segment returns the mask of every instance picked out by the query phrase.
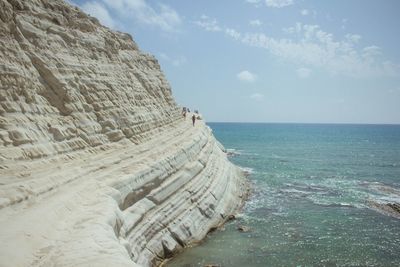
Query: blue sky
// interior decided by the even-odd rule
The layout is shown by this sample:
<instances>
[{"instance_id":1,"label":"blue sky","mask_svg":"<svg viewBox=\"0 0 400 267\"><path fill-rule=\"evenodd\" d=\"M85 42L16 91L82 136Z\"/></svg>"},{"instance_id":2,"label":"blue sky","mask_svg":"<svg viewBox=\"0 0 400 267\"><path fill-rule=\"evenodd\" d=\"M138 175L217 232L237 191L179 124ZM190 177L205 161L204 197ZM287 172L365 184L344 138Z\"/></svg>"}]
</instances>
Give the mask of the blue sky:
<instances>
[{"instance_id":1,"label":"blue sky","mask_svg":"<svg viewBox=\"0 0 400 267\"><path fill-rule=\"evenodd\" d=\"M319 123L400 123L400 2L396 0L337 0L333 1L289 0L208 0L188 1L168 0L164 1L142 0L69 0L111 28L130 33L141 49L156 56L171 85L175 99L181 105L200 110L208 121L247 122L296 122Z\"/></svg>"}]
</instances>

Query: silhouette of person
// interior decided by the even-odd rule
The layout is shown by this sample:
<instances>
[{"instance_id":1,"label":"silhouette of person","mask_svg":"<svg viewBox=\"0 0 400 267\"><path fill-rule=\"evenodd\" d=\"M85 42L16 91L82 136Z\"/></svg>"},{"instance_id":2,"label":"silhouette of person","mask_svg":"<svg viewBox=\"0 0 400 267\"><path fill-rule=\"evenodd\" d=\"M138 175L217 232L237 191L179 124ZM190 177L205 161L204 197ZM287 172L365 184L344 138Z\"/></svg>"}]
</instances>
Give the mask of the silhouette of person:
<instances>
[{"instance_id":1,"label":"silhouette of person","mask_svg":"<svg viewBox=\"0 0 400 267\"><path fill-rule=\"evenodd\" d=\"M193 126L195 125L196 116L193 114L192 118Z\"/></svg>"}]
</instances>

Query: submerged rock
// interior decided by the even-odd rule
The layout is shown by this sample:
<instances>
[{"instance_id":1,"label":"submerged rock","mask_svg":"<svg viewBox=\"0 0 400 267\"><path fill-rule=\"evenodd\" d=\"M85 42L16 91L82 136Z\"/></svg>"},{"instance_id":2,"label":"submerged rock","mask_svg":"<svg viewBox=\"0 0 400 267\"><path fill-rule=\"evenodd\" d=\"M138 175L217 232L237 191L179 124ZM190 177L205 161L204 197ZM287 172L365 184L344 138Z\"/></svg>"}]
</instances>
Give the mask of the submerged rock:
<instances>
[{"instance_id":1,"label":"submerged rock","mask_svg":"<svg viewBox=\"0 0 400 267\"><path fill-rule=\"evenodd\" d=\"M368 203L371 208L383 214L394 217L398 219L400 219L400 204L398 203L380 203L372 201L369 201Z\"/></svg>"},{"instance_id":2,"label":"submerged rock","mask_svg":"<svg viewBox=\"0 0 400 267\"><path fill-rule=\"evenodd\" d=\"M387 203L389 204L385 204L393 210L393 211L400 214L400 204L398 203Z\"/></svg>"},{"instance_id":3,"label":"submerged rock","mask_svg":"<svg viewBox=\"0 0 400 267\"><path fill-rule=\"evenodd\" d=\"M236 216L232 214L228 216L227 221L229 221L236 220Z\"/></svg>"},{"instance_id":4,"label":"submerged rock","mask_svg":"<svg viewBox=\"0 0 400 267\"><path fill-rule=\"evenodd\" d=\"M239 225L237 228L238 231L243 232L245 233L250 231L250 228L246 226L242 225Z\"/></svg>"}]
</instances>

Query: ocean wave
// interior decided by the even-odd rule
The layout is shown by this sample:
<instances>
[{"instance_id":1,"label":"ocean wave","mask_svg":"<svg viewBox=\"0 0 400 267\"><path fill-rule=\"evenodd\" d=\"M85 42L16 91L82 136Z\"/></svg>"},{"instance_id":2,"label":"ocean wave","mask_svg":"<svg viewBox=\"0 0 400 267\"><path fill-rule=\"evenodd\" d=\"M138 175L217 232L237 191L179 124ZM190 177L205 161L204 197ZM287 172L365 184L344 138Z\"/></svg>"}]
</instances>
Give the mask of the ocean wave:
<instances>
[{"instance_id":1,"label":"ocean wave","mask_svg":"<svg viewBox=\"0 0 400 267\"><path fill-rule=\"evenodd\" d=\"M286 194L297 197L304 197L308 196L313 193L311 192L300 190L294 188L290 188L288 189L280 189L278 192Z\"/></svg>"},{"instance_id":2,"label":"ocean wave","mask_svg":"<svg viewBox=\"0 0 400 267\"><path fill-rule=\"evenodd\" d=\"M360 183L360 185L375 192L379 194L393 197L398 198L400 198L400 188L395 187L391 185L389 185L379 182L372 182L364 181Z\"/></svg>"},{"instance_id":3,"label":"ocean wave","mask_svg":"<svg viewBox=\"0 0 400 267\"><path fill-rule=\"evenodd\" d=\"M291 184L293 183L286 183L285 186L287 188L280 189L280 193L292 194L295 196L305 196L312 195L327 196L332 197L341 195L338 193L337 189L328 187L321 185L317 185L313 183L309 184L305 183L306 184L297 183Z\"/></svg>"},{"instance_id":4,"label":"ocean wave","mask_svg":"<svg viewBox=\"0 0 400 267\"><path fill-rule=\"evenodd\" d=\"M309 192L325 192L330 191L331 188L324 186L320 184L310 183L287 183L284 185L290 188L293 188L306 191Z\"/></svg>"},{"instance_id":5,"label":"ocean wave","mask_svg":"<svg viewBox=\"0 0 400 267\"><path fill-rule=\"evenodd\" d=\"M340 202L332 201L324 199L313 198L309 198L310 201L315 204L320 206L329 207L334 207L353 208L365 208L365 205L364 205L360 203L351 202L353 203L345 202Z\"/></svg>"},{"instance_id":6,"label":"ocean wave","mask_svg":"<svg viewBox=\"0 0 400 267\"><path fill-rule=\"evenodd\" d=\"M258 153L254 153L245 151L240 151L241 155L250 156L259 156L259 154Z\"/></svg>"},{"instance_id":7,"label":"ocean wave","mask_svg":"<svg viewBox=\"0 0 400 267\"><path fill-rule=\"evenodd\" d=\"M245 167L239 166L239 167L245 174L246 175L251 175L255 173L254 169L249 167Z\"/></svg>"},{"instance_id":8,"label":"ocean wave","mask_svg":"<svg viewBox=\"0 0 400 267\"><path fill-rule=\"evenodd\" d=\"M365 200L370 197L370 194L360 186L357 180L351 180L339 179L336 177L321 180L317 183L314 179L312 183L304 182L306 183L286 183L283 188L280 189L279 192L290 198L300 198L305 199L317 205L327 207L344 207L365 208Z\"/></svg>"},{"instance_id":9,"label":"ocean wave","mask_svg":"<svg viewBox=\"0 0 400 267\"><path fill-rule=\"evenodd\" d=\"M286 188L280 190L280 192L287 194L292 197L304 198L317 205L328 207L342 207L365 208L371 208L376 209L377 206L386 205L392 203L400 203L400 188L385 184L381 182L371 181L364 181L349 179L346 177L335 177L322 180L320 183L303 184L289 183L285 184ZM375 203L375 205L371 205L368 203Z\"/></svg>"},{"instance_id":10,"label":"ocean wave","mask_svg":"<svg viewBox=\"0 0 400 267\"><path fill-rule=\"evenodd\" d=\"M233 157L233 156L237 156L242 154L241 151L234 149L226 149L226 151L227 155Z\"/></svg>"},{"instance_id":11,"label":"ocean wave","mask_svg":"<svg viewBox=\"0 0 400 267\"><path fill-rule=\"evenodd\" d=\"M256 153L246 152L248 151L239 150L232 148L227 148L229 149L225 149L225 151L227 155L232 157L237 156L241 156L239 155L246 156L258 156L260 155Z\"/></svg>"}]
</instances>

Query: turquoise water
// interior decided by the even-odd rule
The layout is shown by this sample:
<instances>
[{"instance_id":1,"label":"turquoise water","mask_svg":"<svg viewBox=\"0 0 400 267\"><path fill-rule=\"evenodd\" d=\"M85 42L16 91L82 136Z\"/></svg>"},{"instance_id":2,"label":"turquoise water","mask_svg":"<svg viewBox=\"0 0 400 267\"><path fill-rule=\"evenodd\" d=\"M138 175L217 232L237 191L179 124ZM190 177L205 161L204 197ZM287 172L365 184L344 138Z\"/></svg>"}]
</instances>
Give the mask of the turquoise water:
<instances>
[{"instance_id":1,"label":"turquoise water","mask_svg":"<svg viewBox=\"0 0 400 267\"><path fill-rule=\"evenodd\" d=\"M217 264L221 266L400 266L400 220L383 214L372 208L370 203L400 202L400 126L386 125L337 125L209 123L215 136L234 155L229 159L234 163L251 171L250 180L254 188L253 193L237 220L228 223L225 228L209 235L201 245L187 250L175 258L166 266L203 266L207 264ZM243 233L236 230L240 224L250 228L249 232Z\"/></svg>"}]
</instances>

